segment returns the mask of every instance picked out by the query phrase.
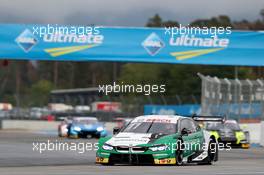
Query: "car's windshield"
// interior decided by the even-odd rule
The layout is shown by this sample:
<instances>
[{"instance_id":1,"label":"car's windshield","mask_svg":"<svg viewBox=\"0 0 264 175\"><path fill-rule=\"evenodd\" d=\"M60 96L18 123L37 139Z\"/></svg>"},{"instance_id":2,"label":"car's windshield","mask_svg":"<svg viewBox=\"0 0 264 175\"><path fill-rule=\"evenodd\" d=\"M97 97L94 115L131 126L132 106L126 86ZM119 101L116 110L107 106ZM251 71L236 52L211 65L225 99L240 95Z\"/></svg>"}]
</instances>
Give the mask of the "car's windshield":
<instances>
[{"instance_id":1,"label":"car's windshield","mask_svg":"<svg viewBox=\"0 0 264 175\"><path fill-rule=\"evenodd\" d=\"M208 130L220 130L227 129L236 130L240 130L240 128L238 124L236 123L223 123L225 124L221 123L207 123L206 128Z\"/></svg>"},{"instance_id":2,"label":"car's windshield","mask_svg":"<svg viewBox=\"0 0 264 175\"><path fill-rule=\"evenodd\" d=\"M216 122L212 122L210 123L211 122L207 123L206 128L208 130L219 130L224 129L224 125L222 123Z\"/></svg>"},{"instance_id":3,"label":"car's windshield","mask_svg":"<svg viewBox=\"0 0 264 175\"><path fill-rule=\"evenodd\" d=\"M225 123L225 127L226 127L233 130L240 130L240 128L238 124L236 123Z\"/></svg>"},{"instance_id":4,"label":"car's windshield","mask_svg":"<svg viewBox=\"0 0 264 175\"><path fill-rule=\"evenodd\" d=\"M97 123L97 120L74 120L73 123L76 124L92 124Z\"/></svg>"},{"instance_id":5,"label":"car's windshield","mask_svg":"<svg viewBox=\"0 0 264 175\"><path fill-rule=\"evenodd\" d=\"M149 122L132 122L134 123L130 123L123 131L124 132L144 133L155 133L167 135L172 134L176 132L176 126L178 126L174 123L167 123Z\"/></svg>"}]
</instances>

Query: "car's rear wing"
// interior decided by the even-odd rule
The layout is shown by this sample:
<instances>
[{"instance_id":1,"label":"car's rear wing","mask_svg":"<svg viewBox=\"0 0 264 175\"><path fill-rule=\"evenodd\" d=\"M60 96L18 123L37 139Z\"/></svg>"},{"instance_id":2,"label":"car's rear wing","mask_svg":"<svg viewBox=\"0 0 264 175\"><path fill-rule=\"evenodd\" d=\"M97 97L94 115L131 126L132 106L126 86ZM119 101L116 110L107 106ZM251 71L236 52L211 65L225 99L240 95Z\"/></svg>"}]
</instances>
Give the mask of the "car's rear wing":
<instances>
[{"instance_id":1,"label":"car's rear wing","mask_svg":"<svg viewBox=\"0 0 264 175\"><path fill-rule=\"evenodd\" d=\"M198 115L194 115L192 116L193 120L194 120L198 122L221 122L223 123L226 119L226 117L224 116L204 116Z\"/></svg>"}]
</instances>

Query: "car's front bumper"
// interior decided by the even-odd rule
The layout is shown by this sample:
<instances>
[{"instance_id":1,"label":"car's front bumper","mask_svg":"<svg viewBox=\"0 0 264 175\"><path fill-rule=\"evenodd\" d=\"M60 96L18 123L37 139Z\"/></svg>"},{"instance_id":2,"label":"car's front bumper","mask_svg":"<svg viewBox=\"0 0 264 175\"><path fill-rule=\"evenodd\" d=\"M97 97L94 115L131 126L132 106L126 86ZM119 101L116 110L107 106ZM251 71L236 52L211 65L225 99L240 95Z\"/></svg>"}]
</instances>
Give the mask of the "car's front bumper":
<instances>
[{"instance_id":1,"label":"car's front bumper","mask_svg":"<svg viewBox=\"0 0 264 175\"><path fill-rule=\"evenodd\" d=\"M96 159L96 163L103 164L111 163L112 164L161 164L165 165L165 164L169 165L176 164L176 161L175 156L174 156L170 154L161 154L157 153L153 154L147 154L127 153L111 153L99 152L101 153L97 153Z\"/></svg>"},{"instance_id":2,"label":"car's front bumper","mask_svg":"<svg viewBox=\"0 0 264 175\"><path fill-rule=\"evenodd\" d=\"M104 129L103 131L91 130L84 130L76 131L74 130L70 132L70 137L76 138L81 137L93 136L96 137L104 137L108 134L107 133Z\"/></svg>"},{"instance_id":3,"label":"car's front bumper","mask_svg":"<svg viewBox=\"0 0 264 175\"><path fill-rule=\"evenodd\" d=\"M228 143L229 145L230 146L234 148L244 148L246 149L250 147L250 143L248 141L244 140L240 140L235 137L230 138L226 137L223 137L219 139L219 143L223 143L226 147Z\"/></svg>"},{"instance_id":4,"label":"car's front bumper","mask_svg":"<svg viewBox=\"0 0 264 175\"><path fill-rule=\"evenodd\" d=\"M112 161L112 159L108 158L100 157L96 157L96 163L101 164L106 164L111 162L113 164L147 164L167 165L172 165L176 164L176 158L170 158L156 159L145 156L133 155L135 154L131 155L132 159L130 161L128 157L124 159L115 159L118 161ZM118 158L117 156L116 158ZM136 157L138 158L135 158Z\"/></svg>"}]
</instances>

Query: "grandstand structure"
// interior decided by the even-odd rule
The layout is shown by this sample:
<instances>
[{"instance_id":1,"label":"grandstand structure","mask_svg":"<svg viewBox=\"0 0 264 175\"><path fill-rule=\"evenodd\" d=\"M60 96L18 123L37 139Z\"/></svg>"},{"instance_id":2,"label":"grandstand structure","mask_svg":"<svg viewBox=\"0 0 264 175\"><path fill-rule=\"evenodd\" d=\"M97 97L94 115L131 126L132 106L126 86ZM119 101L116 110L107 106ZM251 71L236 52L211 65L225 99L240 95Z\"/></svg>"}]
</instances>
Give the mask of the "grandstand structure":
<instances>
[{"instance_id":1,"label":"grandstand structure","mask_svg":"<svg viewBox=\"0 0 264 175\"><path fill-rule=\"evenodd\" d=\"M202 81L201 102L202 114L207 115L224 115L228 118L240 120L249 119L254 120L258 120L263 119L264 105L264 80L260 79L254 80L245 79L247 80L231 79L206 76L199 73L198 74Z\"/></svg>"}]
</instances>

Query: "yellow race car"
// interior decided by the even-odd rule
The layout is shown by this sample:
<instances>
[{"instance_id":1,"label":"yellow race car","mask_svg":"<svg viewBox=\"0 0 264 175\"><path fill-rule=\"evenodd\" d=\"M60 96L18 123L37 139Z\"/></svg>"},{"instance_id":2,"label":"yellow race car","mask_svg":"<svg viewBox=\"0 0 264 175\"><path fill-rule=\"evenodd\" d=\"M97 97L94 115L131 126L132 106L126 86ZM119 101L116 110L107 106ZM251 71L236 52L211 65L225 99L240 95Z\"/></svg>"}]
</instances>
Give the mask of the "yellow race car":
<instances>
[{"instance_id":1,"label":"yellow race car","mask_svg":"<svg viewBox=\"0 0 264 175\"><path fill-rule=\"evenodd\" d=\"M204 128L208 131L210 131L210 134L214 136L218 141L220 143L224 143L225 146L227 146L227 144L233 148L242 148L247 149L250 147L249 136L249 132L247 131L243 131L240 127L236 120L226 120L222 122L207 122L204 124Z\"/></svg>"}]
</instances>

